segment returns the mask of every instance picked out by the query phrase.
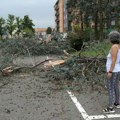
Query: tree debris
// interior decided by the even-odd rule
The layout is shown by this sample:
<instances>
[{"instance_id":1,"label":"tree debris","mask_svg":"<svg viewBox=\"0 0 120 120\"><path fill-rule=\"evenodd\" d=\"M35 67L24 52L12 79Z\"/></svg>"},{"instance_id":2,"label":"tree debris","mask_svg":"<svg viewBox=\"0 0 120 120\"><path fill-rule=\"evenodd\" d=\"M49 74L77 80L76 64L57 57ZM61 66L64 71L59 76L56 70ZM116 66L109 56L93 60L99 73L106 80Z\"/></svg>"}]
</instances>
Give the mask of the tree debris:
<instances>
[{"instance_id":1,"label":"tree debris","mask_svg":"<svg viewBox=\"0 0 120 120\"><path fill-rule=\"evenodd\" d=\"M7 67L1 70L1 72L3 76L7 76L11 75L11 73L19 71L26 68L26 69L30 69L31 70L44 63L50 61L54 59L48 59L46 60L45 60L31 67L32 66L27 66L19 67L15 67L15 68L12 66Z\"/></svg>"},{"instance_id":2,"label":"tree debris","mask_svg":"<svg viewBox=\"0 0 120 120\"><path fill-rule=\"evenodd\" d=\"M49 61L49 63L45 63L44 66L45 68L52 67L57 66L55 65L60 65L65 63L65 60L58 60L54 61Z\"/></svg>"}]
</instances>

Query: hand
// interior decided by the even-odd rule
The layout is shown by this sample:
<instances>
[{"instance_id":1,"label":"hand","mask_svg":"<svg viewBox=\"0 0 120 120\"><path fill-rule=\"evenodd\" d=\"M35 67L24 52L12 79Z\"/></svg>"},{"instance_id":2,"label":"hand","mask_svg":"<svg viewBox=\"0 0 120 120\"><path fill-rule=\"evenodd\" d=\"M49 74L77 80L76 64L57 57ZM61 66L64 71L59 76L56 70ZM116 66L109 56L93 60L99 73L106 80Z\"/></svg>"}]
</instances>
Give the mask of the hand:
<instances>
[{"instance_id":1,"label":"hand","mask_svg":"<svg viewBox=\"0 0 120 120\"><path fill-rule=\"evenodd\" d=\"M112 75L113 74L108 72L107 75L107 79L108 81L111 77Z\"/></svg>"}]
</instances>

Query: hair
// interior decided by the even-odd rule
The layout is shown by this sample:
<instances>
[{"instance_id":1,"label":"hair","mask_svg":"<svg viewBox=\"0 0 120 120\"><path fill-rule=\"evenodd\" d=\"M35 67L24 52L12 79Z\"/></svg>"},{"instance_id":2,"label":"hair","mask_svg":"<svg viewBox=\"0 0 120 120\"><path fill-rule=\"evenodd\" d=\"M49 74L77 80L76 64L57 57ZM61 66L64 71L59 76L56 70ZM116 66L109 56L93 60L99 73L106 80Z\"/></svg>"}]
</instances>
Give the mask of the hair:
<instances>
[{"instance_id":1,"label":"hair","mask_svg":"<svg viewBox=\"0 0 120 120\"><path fill-rule=\"evenodd\" d=\"M119 44L120 42L120 33L117 31L114 31L110 32L108 36L109 36L109 39L112 44Z\"/></svg>"}]
</instances>

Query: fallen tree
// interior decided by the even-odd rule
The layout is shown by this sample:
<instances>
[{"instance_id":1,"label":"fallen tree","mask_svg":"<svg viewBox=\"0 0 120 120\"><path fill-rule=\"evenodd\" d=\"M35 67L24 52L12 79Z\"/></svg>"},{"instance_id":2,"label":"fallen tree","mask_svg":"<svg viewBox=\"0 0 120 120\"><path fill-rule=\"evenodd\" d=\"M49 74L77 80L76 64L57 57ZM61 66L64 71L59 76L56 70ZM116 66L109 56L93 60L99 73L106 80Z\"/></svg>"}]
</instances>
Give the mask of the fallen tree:
<instances>
[{"instance_id":1,"label":"fallen tree","mask_svg":"<svg viewBox=\"0 0 120 120\"><path fill-rule=\"evenodd\" d=\"M1 70L0 70L3 76L7 76L11 75L11 74L19 71L23 69L27 69L31 70L39 66L40 65L52 60L54 59L48 59L46 60L45 60L33 66L28 66L18 67L10 66L5 68Z\"/></svg>"},{"instance_id":2,"label":"fallen tree","mask_svg":"<svg viewBox=\"0 0 120 120\"><path fill-rule=\"evenodd\" d=\"M55 66L50 70L52 71L48 71L47 75L46 75L49 80L55 81L59 82L64 85L69 82L72 85L70 85L72 88L74 83L75 87L74 85L75 88L73 89L77 89L81 90L83 87L83 85L89 85L93 87L97 84L105 88L106 78L106 71L105 64L106 58L101 58L97 56L95 57L82 57L79 56L75 57L70 57L66 60L64 64L56 66ZM76 85L80 84L78 85L80 86L76 86Z\"/></svg>"}]
</instances>

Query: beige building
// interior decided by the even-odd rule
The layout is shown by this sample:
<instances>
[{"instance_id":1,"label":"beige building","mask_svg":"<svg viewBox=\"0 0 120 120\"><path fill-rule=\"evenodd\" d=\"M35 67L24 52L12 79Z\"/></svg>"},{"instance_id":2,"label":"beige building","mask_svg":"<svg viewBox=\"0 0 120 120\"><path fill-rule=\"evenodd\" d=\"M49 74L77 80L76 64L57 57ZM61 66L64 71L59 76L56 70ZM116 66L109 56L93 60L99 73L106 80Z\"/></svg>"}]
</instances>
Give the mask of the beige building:
<instances>
[{"instance_id":1,"label":"beige building","mask_svg":"<svg viewBox=\"0 0 120 120\"><path fill-rule=\"evenodd\" d=\"M67 11L66 6L67 0L57 0L57 1L54 6L55 16L55 30L59 32L63 32L67 31L67 27L68 29L67 24Z\"/></svg>"},{"instance_id":2,"label":"beige building","mask_svg":"<svg viewBox=\"0 0 120 120\"><path fill-rule=\"evenodd\" d=\"M34 31L35 29L35 34L38 35L45 35L46 33L47 28L35 28Z\"/></svg>"}]
</instances>

